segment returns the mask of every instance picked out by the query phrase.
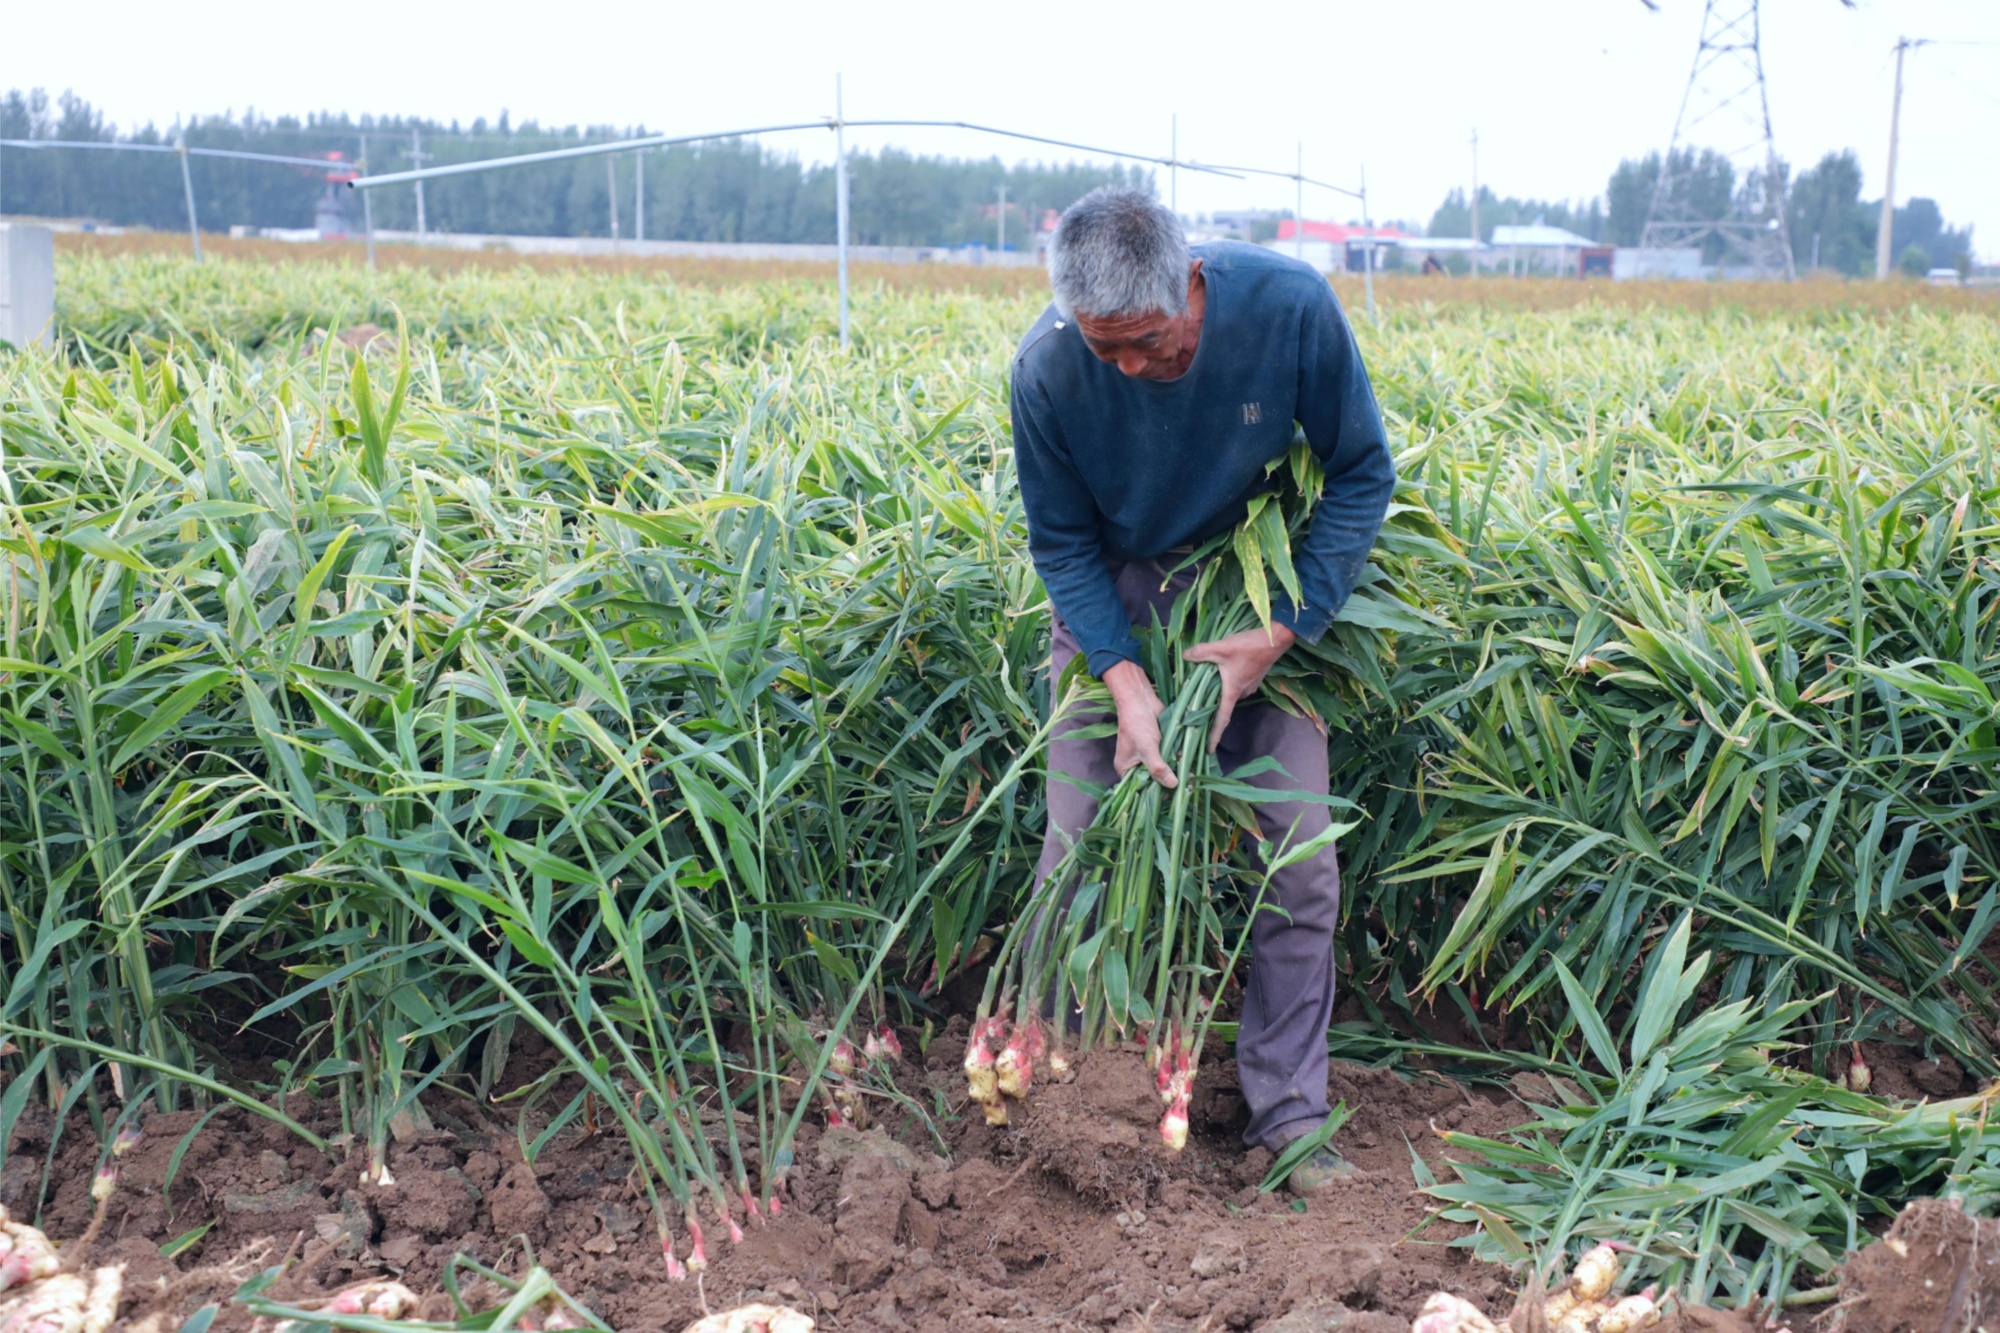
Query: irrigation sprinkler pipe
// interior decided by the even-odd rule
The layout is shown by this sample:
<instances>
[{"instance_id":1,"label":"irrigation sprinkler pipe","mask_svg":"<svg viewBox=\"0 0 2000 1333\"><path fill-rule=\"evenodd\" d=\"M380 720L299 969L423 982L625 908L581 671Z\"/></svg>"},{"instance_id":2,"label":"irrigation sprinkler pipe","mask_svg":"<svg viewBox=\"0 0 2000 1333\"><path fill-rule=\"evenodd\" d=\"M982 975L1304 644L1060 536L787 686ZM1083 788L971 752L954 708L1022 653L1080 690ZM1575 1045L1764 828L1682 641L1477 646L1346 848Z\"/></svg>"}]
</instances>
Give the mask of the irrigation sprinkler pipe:
<instances>
[{"instance_id":1,"label":"irrigation sprinkler pipe","mask_svg":"<svg viewBox=\"0 0 2000 1333\"><path fill-rule=\"evenodd\" d=\"M311 158L257 153L245 151L184 146L180 144L143 144L122 142L21 139L0 139L0 148L42 149L75 149L129 152L186 154L191 157L203 157L271 163L323 169L343 165L335 159Z\"/></svg>"},{"instance_id":2,"label":"irrigation sprinkler pipe","mask_svg":"<svg viewBox=\"0 0 2000 1333\"><path fill-rule=\"evenodd\" d=\"M836 150L836 208L839 345L844 352L850 348L848 181L844 143L844 110L841 76L836 75L836 114L833 122Z\"/></svg>"},{"instance_id":3,"label":"irrigation sprinkler pipe","mask_svg":"<svg viewBox=\"0 0 2000 1333\"><path fill-rule=\"evenodd\" d=\"M897 119L846 120L840 82L836 76L836 113L828 119L691 135L657 135L376 175L363 175L347 182L349 188L365 191L408 182L420 187L424 180L503 168L646 150L654 148L809 129L830 129L835 137L836 236L839 301L839 342L843 351L851 346L848 182L845 143L845 128L956 128L1103 155L1238 178L1239 172L1147 154L1136 154L964 121Z\"/></svg>"},{"instance_id":4,"label":"irrigation sprinkler pipe","mask_svg":"<svg viewBox=\"0 0 2000 1333\"><path fill-rule=\"evenodd\" d=\"M1245 169L1216 166L1106 148L962 121L893 119L846 119L838 115L817 120L678 136L658 135L478 160L357 178L346 183L350 188L364 190L434 178L592 156L800 130L833 130L839 137L845 128L956 128L1113 157L1231 177L1242 175ZM1292 173L1254 172L1290 178Z\"/></svg>"},{"instance_id":5,"label":"irrigation sprinkler pipe","mask_svg":"<svg viewBox=\"0 0 2000 1333\"><path fill-rule=\"evenodd\" d=\"M845 122L852 127L879 128L955 128L1119 158L1231 177L1238 175L1238 168L1220 167L1155 155L1127 152L1000 128L973 122L949 120L871 119Z\"/></svg>"},{"instance_id":6,"label":"irrigation sprinkler pipe","mask_svg":"<svg viewBox=\"0 0 2000 1333\"><path fill-rule=\"evenodd\" d=\"M566 148L462 162L362 177L347 182L349 188L363 190L496 169L714 140L799 130L832 128L832 120L824 119L721 132L679 136L655 135L637 139L609 141Z\"/></svg>"},{"instance_id":7,"label":"irrigation sprinkler pipe","mask_svg":"<svg viewBox=\"0 0 2000 1333\"><path fill-rule=\"evenodd\" d=\"M190 158L203 157L305 167L323 170L340 164L337 159L297 157L236 150L192 147L187 144L183 132L177 129L175 142L168 144L142 144L121 142L30 139L0 139L0 149L11 148L31 150L68 149L165 154L175 154L179 159L194 259L198 263L203 260L190 167ZM370 267L374 266L372 224L372 210L363 205L368 218L368 242ZM357 164L365 173L365 141L362 161Z\"/></svg>"}]
</instances>

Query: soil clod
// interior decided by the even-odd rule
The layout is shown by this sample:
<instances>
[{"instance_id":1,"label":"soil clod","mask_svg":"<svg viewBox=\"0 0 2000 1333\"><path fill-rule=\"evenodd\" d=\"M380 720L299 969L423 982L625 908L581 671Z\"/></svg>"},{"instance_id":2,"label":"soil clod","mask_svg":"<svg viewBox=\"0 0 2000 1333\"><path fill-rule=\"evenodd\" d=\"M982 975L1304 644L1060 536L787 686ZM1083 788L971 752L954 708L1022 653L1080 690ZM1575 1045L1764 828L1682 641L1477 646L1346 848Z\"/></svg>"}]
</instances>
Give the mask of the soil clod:
<instances>
[{"instance_id":1,"label":"soil clod","mask_svg":"<svg viewBox=\"0 0 2000 1333\"><path fill-rule=\"evenodd\" d=\"M1953 1200L1919 1200L1906 1207L1882 1239L1851 1256L1842 1272L1836 1319L1840 1333L1967 1333L2000 1315L2000 1220L1970 1218Z\"/></svg>"}]
</instances>

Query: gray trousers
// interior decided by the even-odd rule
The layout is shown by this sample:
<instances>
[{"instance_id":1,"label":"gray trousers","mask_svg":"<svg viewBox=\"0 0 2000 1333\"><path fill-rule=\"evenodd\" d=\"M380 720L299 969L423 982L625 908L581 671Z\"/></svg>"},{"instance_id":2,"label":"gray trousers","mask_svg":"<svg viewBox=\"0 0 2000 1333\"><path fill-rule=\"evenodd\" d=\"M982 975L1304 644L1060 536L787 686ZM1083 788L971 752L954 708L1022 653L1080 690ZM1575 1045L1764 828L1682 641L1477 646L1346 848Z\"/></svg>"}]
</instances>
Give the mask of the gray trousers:
<instances>
[{"instance_id":1,"label":"gray trousers","mask_svg":"<svg viewBox=\"0 0 2000 1333\"><path fill-rule=\"evenodd\" d=\"M1253 924L1250 963L1237 1046L1239 1078L1251 1116L1243 1141L1275 1150L1321 1123L1329 1112L1327 1038L1335 994L1333 941L1339 913L1340 879L1334 850L1330 848L1273 876L1268 896L1284 912L1260 911ZM1225 772L1269 755L1284 769L1253 776L1250 783L1271 789L1326 794L1329 788L1328 741L1318 724L1255 699L1237 707L1217 754ZM1051 744L1047 832L1036 875L1037 885L1054 871L1096 812L1097 800L1065 776L1106 788L1116 782L1115 737L1072 739L1070 732L1111 720L1111 714L1078 707L1063 717ZM1127 612L1136 626L1164 620L1171 603L1192 581L1191 570L1170 576L1159 561L1108 564ZM1277 801L1256 806L1259 828L1271 846L1294 845L1326 829L1331 815L1323 804ZM1058 616L1053 625L1050 679L1052 692L1080 645Z\"/></svg>"}]
</instances>

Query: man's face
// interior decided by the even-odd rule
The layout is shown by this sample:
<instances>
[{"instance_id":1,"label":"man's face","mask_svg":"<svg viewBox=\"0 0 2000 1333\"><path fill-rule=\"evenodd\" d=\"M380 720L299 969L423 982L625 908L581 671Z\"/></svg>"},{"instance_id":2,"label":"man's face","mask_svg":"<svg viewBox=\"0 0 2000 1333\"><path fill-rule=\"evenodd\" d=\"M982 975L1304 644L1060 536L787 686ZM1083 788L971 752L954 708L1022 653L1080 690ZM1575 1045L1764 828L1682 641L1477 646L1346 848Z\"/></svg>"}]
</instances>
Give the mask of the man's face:
<instances>
[{"instance_id":1,"label":"man's face","mask_svg":"<svg viewBox=\"0 0 2000 1333\"><path fill-rule=\"evenodd\" d=\"M1155 380L1173 380L1186 370L1200 328L1201 302L1192 298L1183 314L1174 317L1155 311L1113 319L1099 319L1077 311L1074 320L1089 350L1100 359L1115 366L1128 377ZM1190 273L1191 299L1199 266L1198 261Z\"/></svg>"}]
</instances>

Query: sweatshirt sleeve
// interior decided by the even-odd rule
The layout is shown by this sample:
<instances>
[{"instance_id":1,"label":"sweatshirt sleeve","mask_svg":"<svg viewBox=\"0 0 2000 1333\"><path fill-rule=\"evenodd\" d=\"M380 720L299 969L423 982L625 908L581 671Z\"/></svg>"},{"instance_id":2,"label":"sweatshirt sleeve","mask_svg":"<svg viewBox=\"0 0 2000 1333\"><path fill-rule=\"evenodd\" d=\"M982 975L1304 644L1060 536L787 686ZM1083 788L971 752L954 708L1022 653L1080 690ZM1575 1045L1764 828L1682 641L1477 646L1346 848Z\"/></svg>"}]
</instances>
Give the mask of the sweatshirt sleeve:
<instances>
[{"instance_id":1,"label":"sweatshirt sleeve","mask_svg":"<svg viewBox=\"0 0 2000 1333\"><path fill-rule=\"evenodd\" d=\"M1308 642L1319 640L1362 576L1372 544L1385 518L1395 482L1394 465L1370 382L1349 326L1330 286L1321 281L1301 312L1297 419L1324 473L1325 488L1294 558L1303 601L1299 607L1279 606L1282 594L1274 588L1274 616Z\"/></svg>"},{"instance_id":2,"label":"sweatshirt sleeve","mask_svg":"<svg viewBox=\"0 0 2000 1333\"><path fill-rule=\"evenodd\" d=\"M1101 550L1097 505L1075 469L1048 402L1018 363L1010 396L1016 468L1028 524L1030 554L1056 612L1083 648L1091 674L1099 676L1120 660L1139 660L1139 647Z\"/></svg>"}]
</instances>

